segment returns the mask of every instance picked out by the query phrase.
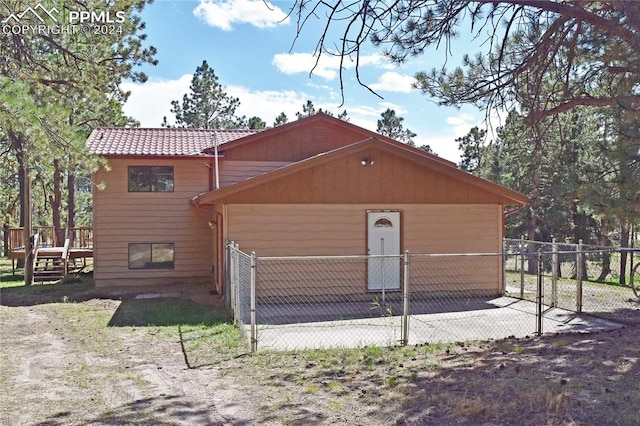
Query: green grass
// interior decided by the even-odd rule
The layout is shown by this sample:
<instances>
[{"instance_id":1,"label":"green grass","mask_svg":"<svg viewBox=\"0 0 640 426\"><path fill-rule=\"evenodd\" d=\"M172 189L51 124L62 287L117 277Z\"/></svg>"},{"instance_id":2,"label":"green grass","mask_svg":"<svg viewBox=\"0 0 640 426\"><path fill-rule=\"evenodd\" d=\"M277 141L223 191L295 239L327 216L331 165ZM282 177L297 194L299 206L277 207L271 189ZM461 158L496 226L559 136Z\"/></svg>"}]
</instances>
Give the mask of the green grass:
<instances>
[{"instance_id":1,"label":"green grass","mask_svg":"<svg viewBox=\"0 0 640 426\"><path fill-rule=\"evenodd\" d=\"M11 260L4 258L0 258L0 288L4 288L15 287L24 285L24 270L16 268L13 274Z\"/></svg>"},{"instance_id":2,"label":"green grass","mask_svg":"<svg viewBox=\"0 0 640 426\"><path fill-rule=\"evenodd\" d=\"M189 300L177 298L155 298L151 299L133 299L123 300L113 317L109 325L114 326L159 326L190 325L211 326L227 322L229 318L226 311L219 309L214 309L209 305L201 305Z\"/></svg>"},{"instance_id":3,"label":"green grass","mask_svg":"<svg viewBox=\"0 0 640 426\"><path fill-rule=\"evenodd\" d=\"M24 270L16 268L14 274L12 271L11 260L3 258L0 261L0 291L4 304L17 305L58 302L65 302L74 301L82 298L83 293L93 288L93 282L91 274L84 273L71 275L64 280L51 282L35 282L30 286L26 286L24 280Z\"/></svg>"},{"instance_id":4,"label":"green grass","mask_svg":"<svg viewBox=\"0 0 640 426\"><path fill-rule=\"evenodd\" d=\"M243 338L240 329L230 322L229 315L225 308L209 305L201 305L189 300L176 298L138 299L123 300L109 322L110 327L148 327L155 333L171 336L180 342L185 360L191 368L214 364L235 357L248 351L247 343Z\"/></svg>"}]
</instances>

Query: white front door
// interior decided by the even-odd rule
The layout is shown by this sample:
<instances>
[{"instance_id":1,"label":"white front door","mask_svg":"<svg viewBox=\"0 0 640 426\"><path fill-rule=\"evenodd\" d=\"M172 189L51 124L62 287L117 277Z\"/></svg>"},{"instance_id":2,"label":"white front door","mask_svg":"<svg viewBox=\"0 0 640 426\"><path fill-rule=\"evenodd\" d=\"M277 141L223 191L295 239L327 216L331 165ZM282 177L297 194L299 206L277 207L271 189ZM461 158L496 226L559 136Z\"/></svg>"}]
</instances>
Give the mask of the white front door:
<instances>
[{"instance_id":1,"label":"white front door","mask_svg":"<svg viewBox=\"0 0 640 426\"><path fill-rule=\"evenodd\" d=\"M377 257L369 258L368 265L368 291L396 290L400 288L400 212L367 212L368 218L368 255L391 255L396 256L391 258L379 258Z\"/></svg>"}]
</instances>

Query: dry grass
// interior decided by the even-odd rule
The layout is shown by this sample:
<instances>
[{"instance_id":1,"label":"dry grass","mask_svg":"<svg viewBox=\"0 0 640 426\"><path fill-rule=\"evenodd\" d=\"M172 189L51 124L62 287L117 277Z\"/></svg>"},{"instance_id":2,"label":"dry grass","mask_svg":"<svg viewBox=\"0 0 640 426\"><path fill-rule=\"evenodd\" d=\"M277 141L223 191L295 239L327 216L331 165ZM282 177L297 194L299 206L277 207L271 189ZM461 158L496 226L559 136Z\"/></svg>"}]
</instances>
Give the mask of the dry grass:
<instances>
[{"instance_id":1,"label":"dry grass","mask_svg":"<svg viewBox=\"0 0 640 426\"><path fill-rule=\"evenodd\" d=\"M633 326L609 332L404 347L247 353L246 345L239 340L239 333L225 321L225 311L174 299L139 301L86 297L87 288L65 284L24 289L14 287L2 290L0 309L2 350L0 376L0 424L232 424L485 425L640 425L640 328Z\"/></svg>"},{"instance_id":2,"label":"dry grass","mask_svg":"<svg viewBox=\"0 0 640 426\"><path fill-rule=\"evenodd\" d=\"M639 329L627 328L622 330L590 335L567 335L528 339L399 348L367 348L360 350L305 351L285 354L258 353L225 366L227 374L248 388L259 383L259 413L287 412L294 406L314 407L317 417L334 412L336 407L346 407L340 414L334 413L325 421L341 421L348 418L361 424L487 424L493 425L640 424L640 380L640 351L637 347ZM270 416L266 414L257 421L270 421Z\"/></svg>"}]
</instances>

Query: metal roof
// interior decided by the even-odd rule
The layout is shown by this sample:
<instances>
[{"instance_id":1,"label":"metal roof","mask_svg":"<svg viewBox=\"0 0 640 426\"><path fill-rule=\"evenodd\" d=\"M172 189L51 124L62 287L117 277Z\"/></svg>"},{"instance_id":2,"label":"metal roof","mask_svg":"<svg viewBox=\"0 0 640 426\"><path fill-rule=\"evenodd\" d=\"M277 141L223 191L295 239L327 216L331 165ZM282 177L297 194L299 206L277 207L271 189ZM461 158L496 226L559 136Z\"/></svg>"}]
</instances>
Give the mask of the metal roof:
<instances>
[{"instance_id":1,"label":"metal roof","mask_svg":"<svg viewBox=\"0 0 640 426\"><path fill-rule=\"evenodd\" d=\"M181 156L193 156L206 155L207 148L213 148L216 143L220 146L231 141L236 140L255 133L260 130L233 130L213 129L209 130L177 128L95 128L85 143L91 153L101 155Z\"/></svg>"}]
</instances>

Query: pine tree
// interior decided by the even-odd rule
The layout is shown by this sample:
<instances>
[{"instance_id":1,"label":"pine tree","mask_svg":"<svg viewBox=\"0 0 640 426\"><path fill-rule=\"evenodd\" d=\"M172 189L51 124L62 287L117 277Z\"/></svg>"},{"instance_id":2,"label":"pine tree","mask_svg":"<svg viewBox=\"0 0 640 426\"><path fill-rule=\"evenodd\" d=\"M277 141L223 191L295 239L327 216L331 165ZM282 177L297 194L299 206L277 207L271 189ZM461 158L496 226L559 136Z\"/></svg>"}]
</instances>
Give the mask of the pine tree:
<instances>
[{"instance_id":1,"label":"pine tree","mask_svg":"<svg viewBox=\"0 0 640 426\"><path fill-rule=\"evenodd\" d=\"M171 102L171 111L175 116L175 127L203 129L229 129L247 127L242 117L236 117L235 112L240 104L240 100L227 94L224 87L218 81L218 77L205 59L196 69L191 82L189 93L183 95L182 102L175 100ZM171 127L165 116L162 126Z\"/></svg>"},{"instance_id":2,"label":"pine tree","mask_svg":"<svg viewBox=\"0 0 640 426\"><path fill-rule=\"evenodd\" d=\"M388 109L381 114L382 118L377 121L377 133L408 144L412 146L415 145L412 139L418 135L408 129L405 129L402 124L405 118L397 116L395 111L391 109Z\"/></svg>"}]
</instances>

